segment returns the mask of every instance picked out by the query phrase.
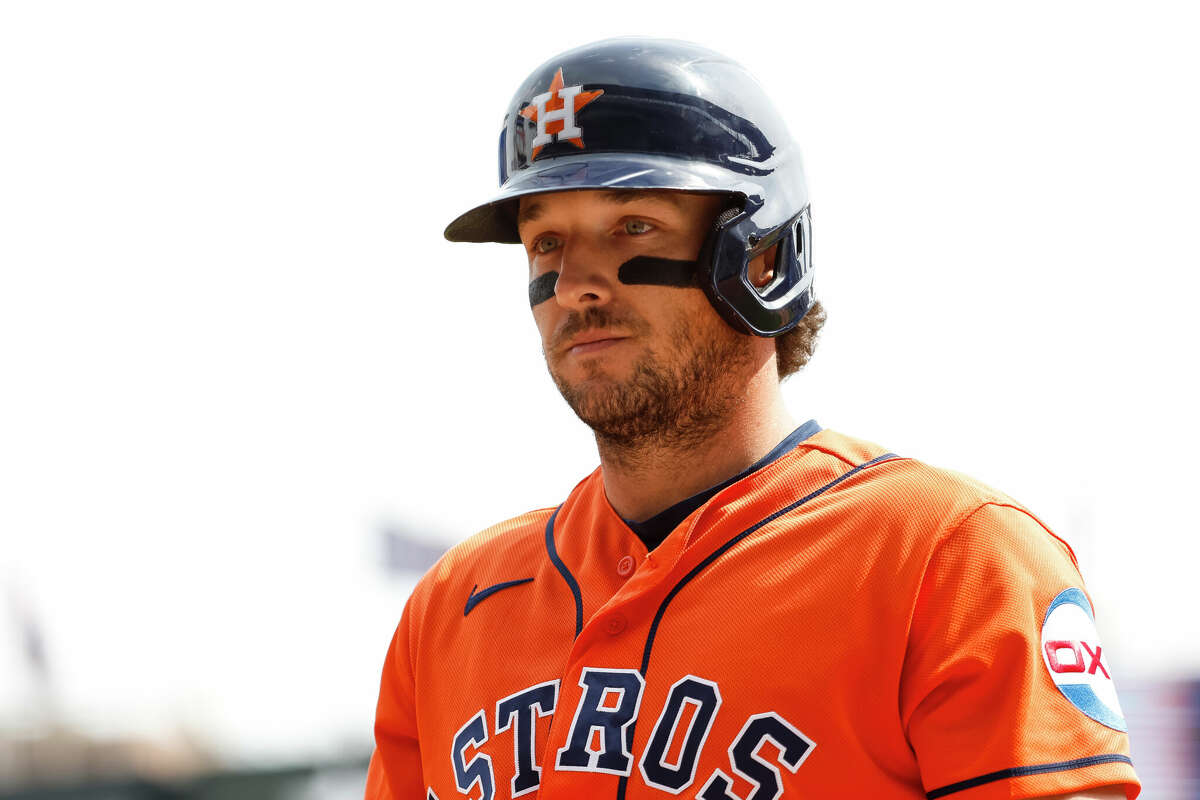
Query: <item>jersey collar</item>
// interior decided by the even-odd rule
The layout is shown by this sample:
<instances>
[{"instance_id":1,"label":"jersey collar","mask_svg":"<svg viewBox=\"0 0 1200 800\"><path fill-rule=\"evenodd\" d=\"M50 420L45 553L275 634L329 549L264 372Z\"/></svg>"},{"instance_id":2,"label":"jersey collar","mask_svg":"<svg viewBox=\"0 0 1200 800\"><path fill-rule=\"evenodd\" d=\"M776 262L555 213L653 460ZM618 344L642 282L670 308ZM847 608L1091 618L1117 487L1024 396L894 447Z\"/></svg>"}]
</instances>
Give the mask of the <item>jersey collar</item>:
<instances>
[{"instance_id":1,"label":"jersey collar","mask_svg":"<svg viewBox=\"0 0 1200 800\"><path fill-rule=\"evenodd\" d=\"M809 420L798 427L782 440L768 453L749 467L731 478L691 496L643 521L622 520L644 543L648 550L653 550L687 517L717 493L774 462L820 431L822 427L814 420Z\"/></svg>"}]
</instances>

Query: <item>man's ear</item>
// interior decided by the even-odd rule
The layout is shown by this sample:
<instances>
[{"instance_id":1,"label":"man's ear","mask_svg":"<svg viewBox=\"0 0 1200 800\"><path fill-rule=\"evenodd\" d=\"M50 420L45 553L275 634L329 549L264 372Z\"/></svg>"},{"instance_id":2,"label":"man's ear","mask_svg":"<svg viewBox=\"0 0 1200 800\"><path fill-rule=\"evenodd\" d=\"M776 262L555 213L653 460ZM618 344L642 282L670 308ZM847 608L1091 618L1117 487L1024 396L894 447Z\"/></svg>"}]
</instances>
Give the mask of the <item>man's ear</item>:
<instances>
[{"instance_id":1,"label":"man's ear","mask_svg":"<svg viewBox=\"0 0 1200 800\"><path fill-rule=\"evenodd\" d=\"M778 254L779 245L777 242L750 262L748 272L749 280L754 287L761 289L769 284L775 278L775 266Z\"/></svg>"}]
</instances>

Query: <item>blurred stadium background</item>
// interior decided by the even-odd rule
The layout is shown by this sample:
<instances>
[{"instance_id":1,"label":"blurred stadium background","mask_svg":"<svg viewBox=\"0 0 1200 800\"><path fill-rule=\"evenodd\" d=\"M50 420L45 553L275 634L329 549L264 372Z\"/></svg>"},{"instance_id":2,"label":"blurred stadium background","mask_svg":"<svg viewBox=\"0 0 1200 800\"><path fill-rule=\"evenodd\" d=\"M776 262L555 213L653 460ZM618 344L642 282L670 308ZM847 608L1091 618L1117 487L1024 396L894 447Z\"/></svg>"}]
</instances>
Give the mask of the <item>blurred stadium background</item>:
<instances>
[{"instance_id":1,"label":"blurred stadium background","mask_svg":"<svg viewBox=\"0 0 1200 800\"><path fill-rule=\"evenodd\" d=\"M0 798L328 799L361 796L382 656L414 580L447 546L494 521L557 502L595 463L591 441L554 394L526 317L519 251L447 246L439 232L450 217L492 191L498 118L518 80L550 54L596 38L633 32L697 40L740 59L768 86L804 144L815 211L817 290L831 313L815 361L785 389L795 414L981 478L1028 504L1077 549L1131 729L1134 757L1148 800L1200 799L1200 642L1194 617L1199 528L1190 508L1199 440L1195 370L1200 164L1195 3L763 2L733 21L727 4L490 7L382 2L56 2L7 0L0 16Z\"/></svg>"}]
</instances>

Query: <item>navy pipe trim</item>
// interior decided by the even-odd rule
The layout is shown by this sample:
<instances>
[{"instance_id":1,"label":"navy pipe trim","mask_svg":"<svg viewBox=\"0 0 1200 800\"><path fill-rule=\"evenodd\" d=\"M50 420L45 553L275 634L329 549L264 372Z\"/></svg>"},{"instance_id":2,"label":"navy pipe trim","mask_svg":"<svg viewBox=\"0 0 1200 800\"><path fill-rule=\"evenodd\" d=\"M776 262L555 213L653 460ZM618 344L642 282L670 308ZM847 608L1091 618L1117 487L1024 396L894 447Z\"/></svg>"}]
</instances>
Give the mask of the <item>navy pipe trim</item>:
<instances>
[{"instance_id":1,"label":"navy pipe trim","mask_svg":"<svg viewBox=\"0 0 1200 800\"><path fill-rule=\"evenodd\" d=\"M558 506L551 515L545 527L545 542L548 555L551 561L563 577L574 596L576 610L575 629L575 636L578 637L582 630L583 620L583 615L581 591L577 581L557 552L553 536L554 523L561 506Z\"/></svg>"},{"instance_id":2,"label":"navy pipe trim","mask_svg":"<svg viewBox=\"0 0 1200 800\"><path fill-rule=\"evenodd\" d=\"M1038 765L1012 768L998 771L948 785L931 791L926 794L927 800L934 800L958 792L1003 779L1071 770L1100 764L1121 762L1133 766L1130 757L1118 754L1106 754L1067 761Z\"/></svg>"}]
</instances>

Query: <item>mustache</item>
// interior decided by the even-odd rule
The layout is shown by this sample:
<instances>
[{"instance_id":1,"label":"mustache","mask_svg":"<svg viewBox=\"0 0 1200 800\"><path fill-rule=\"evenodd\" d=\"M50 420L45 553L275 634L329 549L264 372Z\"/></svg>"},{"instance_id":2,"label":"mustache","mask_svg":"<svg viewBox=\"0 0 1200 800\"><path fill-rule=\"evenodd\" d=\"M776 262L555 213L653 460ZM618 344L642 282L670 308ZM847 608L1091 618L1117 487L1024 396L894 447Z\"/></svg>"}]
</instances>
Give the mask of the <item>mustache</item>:
<instances>
[{"instance_id":1,"label":"mustache","mask_svg":"<svg viewBox=\"0 0 1200 800\"><path fill-rule=\"evenodd\" d=\"M610 309L589 306L584 312L571 311L560 327L553 335L550 341L550 350L559 350L573 338L585 332L594 330L620 329L635 334L643 332L646 326L645 322L632 314L624 313L617 313Z\"/></svg>"}]
</instances>

